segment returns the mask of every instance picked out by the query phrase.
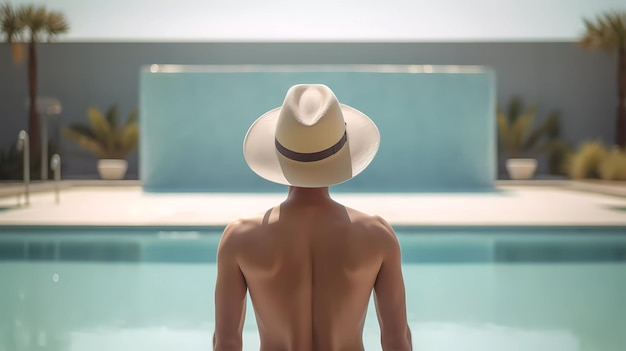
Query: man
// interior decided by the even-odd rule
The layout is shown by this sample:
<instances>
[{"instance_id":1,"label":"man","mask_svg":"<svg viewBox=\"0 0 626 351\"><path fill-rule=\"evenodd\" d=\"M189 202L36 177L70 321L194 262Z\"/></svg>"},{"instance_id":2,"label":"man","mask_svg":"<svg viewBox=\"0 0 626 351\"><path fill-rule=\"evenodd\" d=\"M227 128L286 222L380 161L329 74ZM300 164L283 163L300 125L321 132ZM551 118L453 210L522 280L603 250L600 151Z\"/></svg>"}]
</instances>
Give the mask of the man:
<instances>
[{"instance_id":1,"label":"man","mask_svg":"<svg viewBox=\"0 0 626 351\"><path fill-rule=\"evenodd\" d=\"M258 325L262 351L363 351L362 332L370 296L373 289L381 332L381 342L384 351L411 351L411 335L407 324L404 285L401 269L401 251L393 229L382 218L365 214L332 201L328 187L349 180L364 170L374 157L379 147L379 133L374 123L363 113L338 102L332 91L324 85L296 85L289 90L282 106L264 114L250 127L244 142L244 157L252 170L265 179L290 186L287 199L261 216L239 220L228 225L223 234L218 250L218 271L215 296L216 314L214 351L241 350L246 293L249 289Z\"/></svg>"}]
</instances>

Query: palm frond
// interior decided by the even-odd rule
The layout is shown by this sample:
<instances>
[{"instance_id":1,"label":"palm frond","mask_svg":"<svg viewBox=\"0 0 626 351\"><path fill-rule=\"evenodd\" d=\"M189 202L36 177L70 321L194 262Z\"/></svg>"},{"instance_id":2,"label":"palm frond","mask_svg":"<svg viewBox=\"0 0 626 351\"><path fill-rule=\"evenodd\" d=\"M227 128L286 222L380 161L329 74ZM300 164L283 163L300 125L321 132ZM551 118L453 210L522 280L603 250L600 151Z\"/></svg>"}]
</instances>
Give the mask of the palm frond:
<instances>
[{"instance_id":1,"label":"palm frond","mask_svg":"<svg viewBox=\"0 0 626 351\"><path fill-rule=\"evenodd\" d=\"M94 139L86 135L71 129L63 129L63 135L71 140L75 142L80 146L94 153L99 157L105 157L106 154L102 144L96 139Z\"/></svg>"},{"instance_id":2,"label":"palm frond","mask_svg":"<svg viewBox=\"0 0 626 351\"><path fill-rule=\"evenodd\" d=\"M531 131L529 137L525 140L525 144L522 150L530 150L534 149L539 141L545 136L550 140L557 139L560 134L560 113L557 111L552 111L545 119L540 125Z\"/></svg>"},{"instance_id":3,"label":"palm frond","mask_svg":"<svg viewBox=\"0 0 626 351\"><path fill-rule=\"evenodd\" d=\"M528 151L533 150L536 146L537 144L544 135L544 134L543 130L539 128L536 128L532 130L522 142L523 143L522 150Z\"/></svg>"},{"instance_id":4,"label":"palm frond","mask_svg":"<svg viewBox=\"0 0 626 351\"><path fill-rule=\"evenodd\" d=\"M94 133L98 140L101 142L105 149L114 148L115 140L113 136L112 129L108 122L99 109L91 106L88 110L88 116L90 120Z\"/></svg>"},{"instance_id":5,"label":"palm frond","mask_svg":"<svg viewBox=\"0 0 626 351\"><path fill-rule=\"evenodd\" d=\"M117 105L113 105L108 109L106 114L106 118L112 130L112 131L116 131L118 127L119 113Z\"/></svg>"},{"instance_id":6,"label":"palm frond","mask_svg":"<svg viewBox=\"0 0 626 351\"><path fill-rule=\"evenodd\" d=\"M497 122L497 127L499 139L502 145L508 153L514 152L510 137L510 130L509 126L508 121L504 113L498 113L496 118Z\"/></svg>"},{"instance_id":7,"label":"palm frond","mask_svg":"<svg viewBox=\"0 0 626 351\"><path fill-rule=\"evenodd\" d=\"M135 108L129 115L125 123L125 126L132 124L137 123L138 120L139 112L137 108Z\"/></svg>"},{"instance_id":8,"label":"palm frond","mask_svg":"<svg viewBox=\"0 0 626 351\"><path fill-rule=\"evenodd\" d=\"M534 117L534 114L524 113L517 117L515 121L512 124L503 113L499 113L497 117L498 133L499 138L507 153L511 156L517 156L526 150L525 141L527 136L528 128Z\"/></svg>"},{"instance_id":9,"label":"palm frond","mask_svg":"<svg viewBox=\"0 0 626 351\"><path fill-rule=\"evenodd\" d=\"M522 112L523 106L523 102L521 98L516 96L510 100L508 107L507 115L509 123L514 123L517 118L519 117Z\"/></svg>"},{"instance_id":10,"label":"palm frond","mask_svg":"<svg viewBox=\"0 0 626 351\"><path fill-rule=\"evenodd\" d=\"M5 40L10 43L21 40L21 38L24 28L24 24L21 20L20 16L16 12L10 4L4 4L0 6L0 32L5 34L6 39Z\"/></svg>"},{"instance_id":11,"label":"palm frond","mask_svg":"<svg viewBox=\"0 0 626 351\"><path fill-rule=\"evenodd\" d=\"M86 137L90 138L97 142L101 142L100 141L89 126L82 124L76 123L72 123L67 129L71 130L75 133L83 135Z\"/></svg>"},{"instance_id":12,"label":"palm frond","mask_svg":"<svg viewBox=\"0 0 626 351\"><path fill-rule=\"evenodd\" d=\"M129 152L135 149L137 146L139 138L139 125L135 123L136 124L130 124L125 126L122 131L120 135L120 149L125 152Z\"/></svg>"},{"instance_id":13,"label":"palm frond","mask_svg":"<svg viewBox=\"0 0 626 351\"><path fill-rule=\"evenodd\" d=\"M45 32L47 33L49 40L54 36L65 33L69 31L69 25L66 20L64 16L61 12L55 11L50 11L47 15L45 23Z\"/></svg>"},{"instance_id":14,"label":"palm frond","mask_svg":"<svg viewBox=\"0 0 626 351\"><path fill-rule=\"evenodd\" d=\"M57 35L65 33L69 30L69 26L63 14L57 11L48 11L45 6L25 5L15 8L8 4L5 4L0 7L0 30L5 35L7 42L22 42L26 41L37 42L41 41L43 35L47 35L48 40Z\"/></svg>"},{"instance_id":15,"label":"palm frond","mask_svg":"<svg viewBox=\"0 0 626 351\"><path fill-rule=\"evenodd\" d=\"M518 151L525 151L529 150L532 145L528 146L528 135L529 129L535 117L534 110L529 110L518 117L512 125L512 137L519 149Z\"/></svg>"},{"instance_id":16,"label":"palm frond","mask_svg":"<svg viewBox=\"0 0 626 351\"><path fill-rule=\"evenodd\" d=\"M552 111L546 118L543 123L541 127L540 127L548 138L553 139L560 137L561 132L560 115L560 111Z\"/></svg>"},{"instance_id":17,"label":"palm frond","mask_svg":"<svg viewBox=\"0 0 626 351\"><path fill-rule=\"evenodd\" d=\"M27 5L19 9L19 15L21 20L29 31L30 36L30 40L36 42L40 40L41 33L45 28L47 16L47 12L45 6Z\"/></svg>"},{"instance_id":18,"label":"palm frond","mask_svg":"<svg viewBox=\"0 0 626 351\"><path fill-rule=\"evenodd\" d=\"M621 46L626 45L626 11L620 12L609 12L598 16L594 21L585 18L583 19L585 31L578 42L585 48L596 50L611 51Z\"/></svg>"},{"instance_id":19,"label":"palm frond","mask_svg":"<svg viewBox=\"0 0 626 351\"><path fill-rule=\"evenodd\" d=\"M611 31L618 41L620 40L623 41L625 40L626 30L626 11L621 14L617 12L609 13L605 14L605 20L609 28L610 26Z\"/></svg>"}]
</instances>

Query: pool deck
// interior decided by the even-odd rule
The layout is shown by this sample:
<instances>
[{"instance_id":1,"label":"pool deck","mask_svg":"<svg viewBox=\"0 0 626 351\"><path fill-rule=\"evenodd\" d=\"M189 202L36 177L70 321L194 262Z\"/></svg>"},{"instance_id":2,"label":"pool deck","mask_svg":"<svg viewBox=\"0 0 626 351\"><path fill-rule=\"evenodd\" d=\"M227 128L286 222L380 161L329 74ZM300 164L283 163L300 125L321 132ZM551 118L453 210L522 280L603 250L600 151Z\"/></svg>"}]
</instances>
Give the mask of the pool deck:
<instances>
[{"instance_id":1,"label":"pool deck","mask_svg":"<svg viewBox=\"0 0 626 351\"><path fill-rule=\"evenodd\" d=\"M537 181L524 183L510 182L499 182L494 192L486 193L419 193L357 194L337 193L332 196L338 201L367 213L382 215L393 225L422 226L626 226L626 184L616 183L546 182ZM55 203L54 193L50 191L50 184L35 186L28 206L19 206L15 190L17 185L5 185L0 196L0 207L11 207L0 212L0 226L39 226L169 226L182 227L223 226L235 219L261 213L284 199L286 194L204 193L176 194L144 193L138 182L107 183L97 182L68 183L62 183L59 205Z\"/></svg>"}]
</instances>

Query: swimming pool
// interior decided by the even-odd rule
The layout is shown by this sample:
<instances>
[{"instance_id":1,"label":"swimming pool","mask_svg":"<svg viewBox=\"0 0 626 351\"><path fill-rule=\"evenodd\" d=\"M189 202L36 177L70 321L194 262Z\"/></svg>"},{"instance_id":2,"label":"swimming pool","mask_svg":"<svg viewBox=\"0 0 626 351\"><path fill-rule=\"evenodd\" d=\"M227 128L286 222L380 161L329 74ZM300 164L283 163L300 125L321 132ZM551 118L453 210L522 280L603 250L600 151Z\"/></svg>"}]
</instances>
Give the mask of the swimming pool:
<instances>
[{"instance_id":1,"label":"swimming pool","mask_svg":"<svg viewBox=\"0 0 626 351\"><path fill-rule=\"evenodd\" d=\"M552 350L626 350L626 229L622 227L470 227L396 227L403 251L403 267L406 284L408 317L416 350ZM184 228L78 227L1 227L0 232L0 350L210 350L213 327L213 299L215 275L215 253L221 228L213 227ZM370 303L363 337L366 350L380 350L378 327L373 307ZM244 331L244 350L258 350L259 343L253 311L249 304Z\"/></svg>"}]
</instances>

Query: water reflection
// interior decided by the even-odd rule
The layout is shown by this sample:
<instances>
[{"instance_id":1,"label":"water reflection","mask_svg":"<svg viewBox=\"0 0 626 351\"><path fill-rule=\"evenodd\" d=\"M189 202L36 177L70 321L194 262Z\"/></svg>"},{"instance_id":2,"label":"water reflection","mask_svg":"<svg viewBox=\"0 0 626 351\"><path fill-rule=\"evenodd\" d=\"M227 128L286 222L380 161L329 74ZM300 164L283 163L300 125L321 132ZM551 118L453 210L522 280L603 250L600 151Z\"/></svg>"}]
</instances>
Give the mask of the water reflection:
<instances>
[{"instance_id":1,"label":"water reflection","mask_svg":"<svg viewBox=\"0 0 626 351\"><path fill-rule=\"evenodd\" d=\"M625 350L626 306L623 294L626 289L626 265L622 263L568 264L405 264L404 271L407 288L407 309L416 350L441 351L453 350L508 351L610 351ZM212 346L215 264L51 263L6 263L0 263L0 351L16 351L40 349L64 351L185 350L210 350ZM363 339L367 350L380 350L379 332L374 307L370 304ZM244 350L258 350L259 341L252 307L248 298L247 318L244 327ZM64 276L64 284L56 284L49 278L55 276Z\"/></svg>"}]
</instances>

